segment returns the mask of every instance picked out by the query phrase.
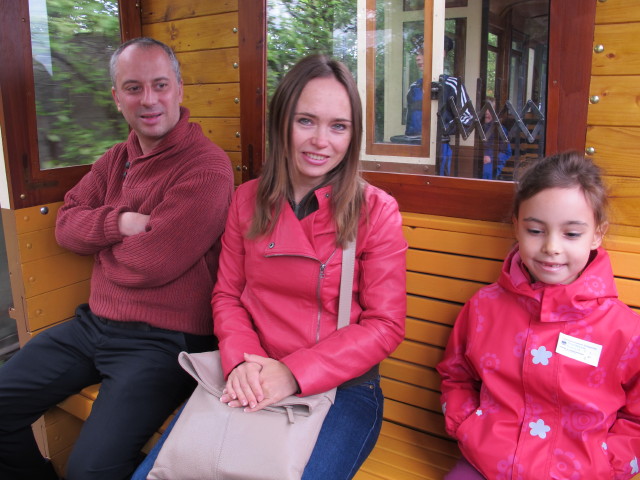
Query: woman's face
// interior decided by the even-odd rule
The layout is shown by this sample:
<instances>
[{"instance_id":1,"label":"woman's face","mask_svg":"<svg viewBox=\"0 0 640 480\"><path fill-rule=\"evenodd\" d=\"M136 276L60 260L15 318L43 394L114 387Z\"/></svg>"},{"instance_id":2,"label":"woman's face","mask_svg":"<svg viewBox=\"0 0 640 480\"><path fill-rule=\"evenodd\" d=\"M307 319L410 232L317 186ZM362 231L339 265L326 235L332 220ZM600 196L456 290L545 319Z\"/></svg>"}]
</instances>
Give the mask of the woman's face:
<instances>
[{"instance_id":1,"label":"woman's face","mask_svg":"<svg viewBox=\"0 0 640 480\"><path fill-rule=\"evenodd\" d=\"M303 89L294 111L291 145L292 165L291 179L296 203L300 201L306 193L323 182L327 174L342 161L349 147L353 131L351 106L346 88L332 76L310 80Z\"/></svg>"}]
</instances>

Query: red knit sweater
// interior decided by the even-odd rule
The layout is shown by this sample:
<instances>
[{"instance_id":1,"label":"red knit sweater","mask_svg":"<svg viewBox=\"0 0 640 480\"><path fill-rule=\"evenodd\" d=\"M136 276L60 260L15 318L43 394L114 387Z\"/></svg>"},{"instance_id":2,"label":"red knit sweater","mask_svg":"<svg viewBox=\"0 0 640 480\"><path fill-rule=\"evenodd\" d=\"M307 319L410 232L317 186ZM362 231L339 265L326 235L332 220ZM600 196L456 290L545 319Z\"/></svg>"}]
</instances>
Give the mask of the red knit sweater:
<instances>
[{"instance_id":1,"label":"red knit sweater","mask_svg":"<svg viewBox=\"0 0 640 480\"><path fill-rule=\"evenodd\" d=\"M76 253L95 257L91 282L90 307L95 314L114 320L146 322L157 327L203 335L212 333L211 294L217 270L217 258L220 246L219 239L223 231L233 188L233 176L229 159L223 151L204 136L199 125L188 122L189 110L182 108L179 123L152 152L143 156L136 134L132 131L127 141L111 148L94 164L91 170L66 196L57 218L56 237L60 245ZM118 216L127 210L151 216L145 233L124 237L118 231Z\"/></svg>"}]
</instances>

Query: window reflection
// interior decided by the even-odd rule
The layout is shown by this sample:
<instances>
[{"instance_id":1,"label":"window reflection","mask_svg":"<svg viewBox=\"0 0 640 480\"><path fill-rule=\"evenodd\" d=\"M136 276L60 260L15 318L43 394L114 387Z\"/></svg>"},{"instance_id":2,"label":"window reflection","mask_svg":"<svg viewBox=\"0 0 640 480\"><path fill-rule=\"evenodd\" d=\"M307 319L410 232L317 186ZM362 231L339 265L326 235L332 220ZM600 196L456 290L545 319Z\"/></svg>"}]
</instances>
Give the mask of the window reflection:
<instances>
[{"instance_id":1,"label":"window reflection","mask_svg":"<svg viewBox=\"0 0 640 480\"><path fill-rule=\"evenodd\" d=\"M345 62L359 78L359 85L366 108L365 143L363 151L363 167L371 170L511 181L517 177L518 170L528 159L544 155L544 148L548 46L549 0L447 0L443 3L430 0L334 0L323 2L312 0L268 0L268 55L269 89L273 88L280 76L300 57L315 52L327 53ZM364 18L365 31L356 29L357 18Z\"/></svg>"},{"instance_id":2,"label":"window reflection","mask_svg":"<svg viewBox=\"0 0 640 480\"><path fill-rule=\"evenodd\" d=\"M120 42L120 32L117 0L84 0L73 2L61 0L29 0L29 8L40 166L42 170L54 168L92 163L113 144L126 138L127 126L116 109L110 93L111 84L108 72L109 58Z\"/></svg>"}]
</instances>

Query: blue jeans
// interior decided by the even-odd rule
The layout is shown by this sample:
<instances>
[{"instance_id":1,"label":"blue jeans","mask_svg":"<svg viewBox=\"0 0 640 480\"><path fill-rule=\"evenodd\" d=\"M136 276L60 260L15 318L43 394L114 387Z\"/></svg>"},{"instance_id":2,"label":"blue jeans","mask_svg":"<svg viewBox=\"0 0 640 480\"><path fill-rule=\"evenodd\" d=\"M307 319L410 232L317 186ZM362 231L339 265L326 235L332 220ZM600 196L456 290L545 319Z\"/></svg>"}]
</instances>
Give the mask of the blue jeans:
<instances>
[{"instance_id":1,"label":"blue jeans","mask_svg":"<svg viewBox=\"0 0 640 480\"><path fill-rule=\"evenodd\" d=\"M31 424L49 408L89 385L102 382L99 395L71 453L67 469L67 480L124 480L129 478L139 462L140 449L168 416L191 392L195 382L178 364L177 356L181 350L200 351L215 348L214 336L202 337L156 328L141 323L128 325L95 317L86 304L78 307L74 319L44 331L31 340L0 369L0 478L16 480L39 480L56 478L41 456L34 439Z\"/></svg>"},{"instance_id":2,"label":"blue jeans","mask_svg":"<svg viewBox=\"0 0 640 480\"><path fill-rule=\"evenodd\" d=\"M314 449L302 476L302 480L347 480L352 478L366 459L375 445L382 425L383 397L379 379L357 385L338 389L335 402L327 414ZM145 480L153 465L165 440L178 417L177 414L164 434L135 472L130 480Z\"/></svg>"},{"instance_id":3,"label":"blue jeans","mask_svg":"<svg viewBox=\"0 0 640 480\"><path fill-rule=\"evenodd\" d=\"M441 143L441 159L439 175L442 176L450 176L450 171L452 156L452 150L449 143Z\"/></svg>"}]
</instances>

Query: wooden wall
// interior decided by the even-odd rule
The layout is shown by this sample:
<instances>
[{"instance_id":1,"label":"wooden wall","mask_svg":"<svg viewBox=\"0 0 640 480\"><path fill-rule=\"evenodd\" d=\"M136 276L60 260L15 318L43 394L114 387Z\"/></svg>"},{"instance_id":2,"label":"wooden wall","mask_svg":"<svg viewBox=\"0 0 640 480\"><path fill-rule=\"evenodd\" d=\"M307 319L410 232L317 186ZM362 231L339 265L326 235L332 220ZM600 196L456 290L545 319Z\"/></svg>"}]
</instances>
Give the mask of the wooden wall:
<instances>
[{"instance_id":1,"label":"wooden wall","mask_svg":"<svg viewBox=\"0 0 640 480\"><path fill-rule=\"evenodd\" d=\"M637 39L640 28L640 6L636 0L599 0L597 4L590 91L590 101L588 112L586 147L595 149L594 160L605 169L612 199L612 232L640 238L640 44ZM595 51L600 44L603 48L601 52ZM594 103L593 96L599 96L598 102Z\"/></svg>"},{"instance_id":2,"label":"wooden wall","mask_svg":"<svg viewBox=\"0 0 640 480\"><path fill-rule=\"evenodd\" d=\"M240 104L238 37L238 0L191 0L179 2L168 0L142 0L141 4L142 34L160 40L173 48L181 64L184 87L183 105L190 109L192 121L199 123L208 137L226 151L233 164L236 185L241 183Z\"/></svg>"}]
</instances>

